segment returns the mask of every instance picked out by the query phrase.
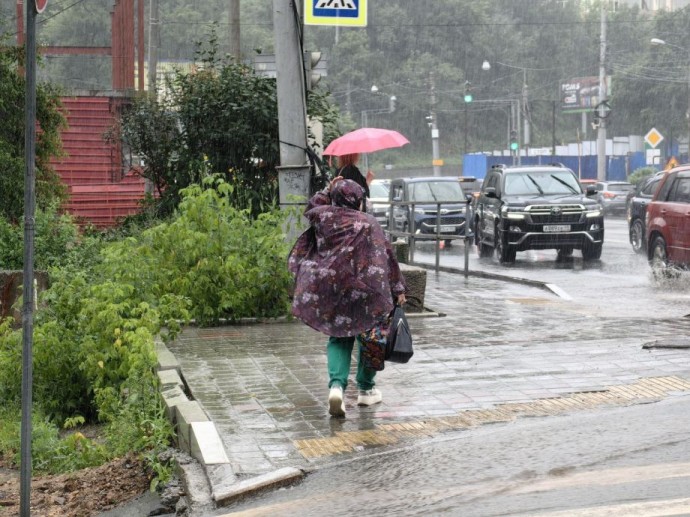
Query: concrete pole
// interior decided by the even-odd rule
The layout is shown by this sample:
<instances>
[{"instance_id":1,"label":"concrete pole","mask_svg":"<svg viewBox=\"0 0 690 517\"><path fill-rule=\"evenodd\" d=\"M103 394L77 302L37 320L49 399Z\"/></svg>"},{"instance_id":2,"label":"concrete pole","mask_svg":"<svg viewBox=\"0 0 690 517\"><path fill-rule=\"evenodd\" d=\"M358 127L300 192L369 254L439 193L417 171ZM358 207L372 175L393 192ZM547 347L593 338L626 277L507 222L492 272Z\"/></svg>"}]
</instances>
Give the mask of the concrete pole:
<instances>
[{"instance_id":1,"label":"concrete pole","mask_svg":"<svg viewBox=\"0 0 690 517\"><path fill-rule=\"evenodd\" d=\"M160 44L159 4L159 0L150 0L149 9L149 18L148 51L148 95L155 99L157 96L157 74L158 52ZM146 194L154 196L154 185L152 179L146 178L144 188Z\"/></svg>"},{"instance_id":2,"label":"concrete pole","mask_svg":"<svg viewBox=\"0 0 690 517\"><path fill-rule=\"evenodd\" d=\"M156 95L157 74L158 52L160 41L159 8L159 0L150 0L149 25L148 58L148 88L151 95Z\"/></svg>"},{"instance_id":3,"label":"concrete pole","mask_svg":"<svg viewBox=\"0 0 690 517\"><path fill-rule=\"evenodd\" d=\"M523 68L523 79L522 98L524 114L523 127L523 146L526 150L531 144L530 122L529 111L528 90L527 79L527 70Z\"/></svg>"},{"instance_id":4,"label":"concrete pole","mask_svg":"<svg viewBox=\"0 0 690 517\"><path fill-rule=\"evenodd\" d=\"M234 58L235 63L239 63L241 58L240 43L240 0L229 0L229 55Z\"/></svg>"},{"instance_id":5,"label":"concrete pole","mask_svg":"<svg viewBox=\"0 0 690 517\"><path fill-rule=\"evenodd\" d=\"M293 0L273 0L273 12L276 66L276 78L278 109L281 166L277 168L279 176L279 195L281 208L286 209L291 205L303 205L309 197L310 179L305 150L307 141L305 81L302 45L298 23L301 23L300 2Z\"/></svg>"},{"instance_id":6,"label":"concrete pole","mask_svg":"<svg viewBox=\"0 0 690 517\"><path fill-rule=\"evenodd\" d=\"M600 91L599 102L607 101L607 91L605 61L606 55L606 31L607 27L605 3L601 3L601 25L600 48L600 58L599 81ZM604 182L607 178L606 164L607 166L606 147L606 121L605 117L606 113L602 113L603 107L599 114L599 120L600 122L597 135L597 179Z\"/></svg>"},{"instance_id":7,"label":"concrete pole","mask_svg":"<svg viewBox=\"0 0 690 517\"><path fill-rule=\"evenodd\" d=\"M688 126L688 152L686 162L690 160L690 48L688 51L688 102L686 114L686 118Z\"/></svg>"},{"instance_id":8,"label":"concrete pole","mask_svg":"<svg viewBox=\"0 0 690 517\"><path fill-rule=\"evenodd\" d=\"M440 159L439 142L439 132L437 126L437 117L435 109L436 102L434 77L433 76L433 72L430 72L429 78L430 82L431 126L433 175L436 176L441 176L441 168L438 164Z\"/></svg>"}]
</instances>

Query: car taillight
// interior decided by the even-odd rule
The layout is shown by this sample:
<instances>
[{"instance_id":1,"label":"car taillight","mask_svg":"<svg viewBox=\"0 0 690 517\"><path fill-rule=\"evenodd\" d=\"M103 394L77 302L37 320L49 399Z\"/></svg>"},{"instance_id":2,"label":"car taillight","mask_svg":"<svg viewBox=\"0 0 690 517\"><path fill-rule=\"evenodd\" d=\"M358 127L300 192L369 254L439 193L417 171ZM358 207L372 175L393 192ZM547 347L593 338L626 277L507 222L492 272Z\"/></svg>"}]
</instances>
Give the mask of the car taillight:
<instances>
[{"instance_id":1,"label":"car taillight","mask_svg":"<svg viewBox=\"0 0 690 517\"><path fill-rule=\"evenodd\" d=\"M604 192L603 195L606 198L611 199L616 197L616 194L609 192Z\"/></svg>"}]
</instances>

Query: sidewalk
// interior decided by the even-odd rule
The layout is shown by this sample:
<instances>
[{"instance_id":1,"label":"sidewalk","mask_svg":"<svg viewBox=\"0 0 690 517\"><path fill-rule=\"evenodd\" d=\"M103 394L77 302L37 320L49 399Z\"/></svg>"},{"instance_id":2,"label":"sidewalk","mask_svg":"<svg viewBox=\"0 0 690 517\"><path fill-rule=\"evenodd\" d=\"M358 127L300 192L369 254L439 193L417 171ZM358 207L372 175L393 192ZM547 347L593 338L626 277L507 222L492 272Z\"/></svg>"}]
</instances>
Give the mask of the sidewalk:
<instances>
[{"instance_id":1,"label":"sidewalk","mask_svg":"<svg viewBox=\"0 0 690 517\"><path fill-rule=\"evenodd\" d=\"M641 320L629 318L595 318L587 308L540 288L488 279L428 271L425 306L446 315L409 318L415 341L415 356L407 365L389 364L377 377L377 385L383 393L383 403L370 408L357 408L353 381L346 392L347 418L334 420L328 416L325 337L298 322L239 325L207 329L189 328L169 347L180 363L185 380L194 398L201 404L215 424L238 480L288 467L313 468L415 437L502 420L522 414L541 415L605 406L647 402L690 389L690 362L686 349L642 349L644 342L689 334L690 320L678 319Z\"/></svg>"}]
</instances>

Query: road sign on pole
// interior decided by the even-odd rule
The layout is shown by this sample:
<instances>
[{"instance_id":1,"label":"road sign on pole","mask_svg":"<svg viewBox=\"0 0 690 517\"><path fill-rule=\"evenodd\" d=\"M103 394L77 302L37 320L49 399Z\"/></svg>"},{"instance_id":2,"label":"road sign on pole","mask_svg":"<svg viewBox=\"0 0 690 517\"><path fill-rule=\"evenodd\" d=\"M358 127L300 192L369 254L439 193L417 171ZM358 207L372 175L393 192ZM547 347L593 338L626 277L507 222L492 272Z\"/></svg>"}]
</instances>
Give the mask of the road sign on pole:
<instances>
[{"instance_id":1,"label":"road sign on pole","mask_svg":"<svg viewBox=\"0 0 690 517\"><path fill-rule=\"evenodd\" d=\"M309 25L339 26L358 27L365 27L367 24L367 0L304 0L304 24Z\"/></svg>"},{"instance_id":2,"label":"road sign on pole","mask_svg":"<svg viewBox=\"0 0 690 517\"><path fill-rule=\"evenodd\" d=\"M663 136L656 128L652 128L644 137L644 140L650 147L655 148L664 140Z\"/></svg>"},{"instance_id":3,"label":"road sign on pole","mask_svg":"<svg viewBox=\"0 0 690 517\"><path fill-rule=\"evenodd\" d=\"M47 6L48 0L35 0L35 6L36 12L40 14L44 11Z\"/></svg>"}]
</instances>

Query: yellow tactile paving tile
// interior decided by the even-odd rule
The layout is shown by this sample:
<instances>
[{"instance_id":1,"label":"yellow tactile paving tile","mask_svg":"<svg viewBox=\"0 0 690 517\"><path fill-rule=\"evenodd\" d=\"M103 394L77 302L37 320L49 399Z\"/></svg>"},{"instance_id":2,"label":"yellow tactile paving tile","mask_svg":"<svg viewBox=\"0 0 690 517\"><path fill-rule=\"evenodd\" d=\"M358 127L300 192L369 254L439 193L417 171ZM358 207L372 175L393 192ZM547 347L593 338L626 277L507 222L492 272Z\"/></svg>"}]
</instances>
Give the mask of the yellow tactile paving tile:
<instances>
[{"instance_id":1,"label":"yellow tactile paving tile","mask_svg":"<svg viewBox=\"0 0 690 517\"><path fill-rule=\"evenodd\" d=\"M515 402L498 404L493 408L463 410L455 415L429 418L425 420L384 424L377 425L374 429L365 431L340 431L331 437L296 440L292 445L306 458L315 458L351 452L358 447L388 445L396 443L402 439L435 435L443 431L464 429L487 424L511 421L518 417L533 416L549 416L563 413L600 407L625 405L662 399L672 392L690 391L690 382L678 376L643 378L626 385L613 385L604 390L572 393L561 397L540 399L527 402Z\"/></svg>"}]
</instances>

